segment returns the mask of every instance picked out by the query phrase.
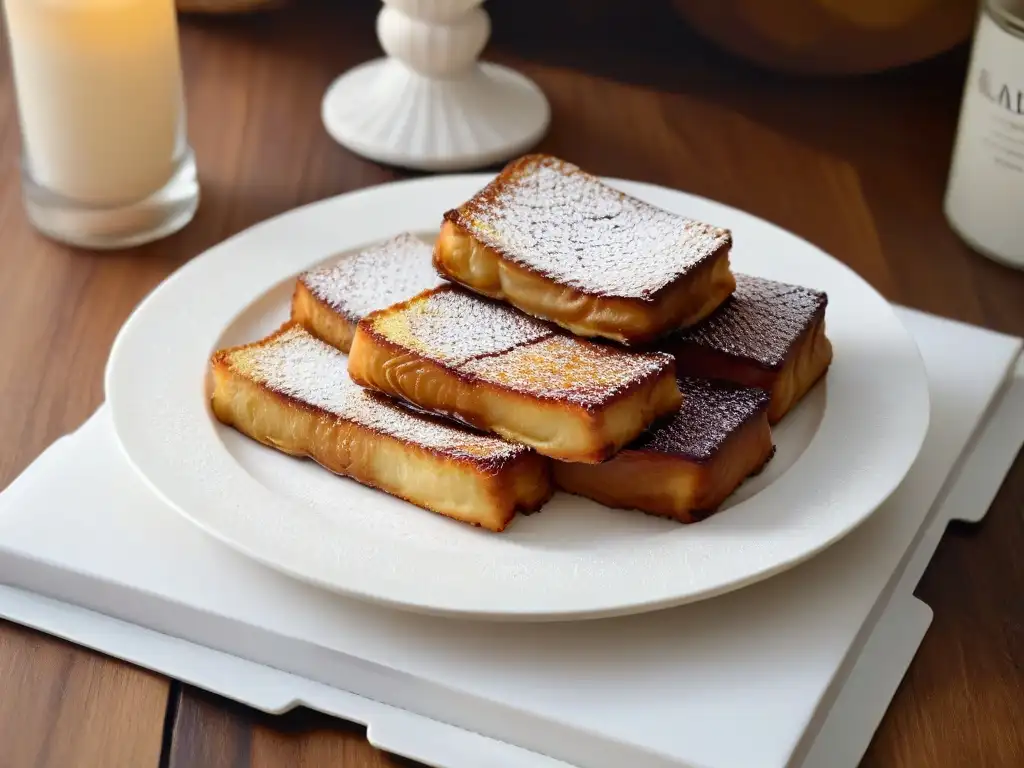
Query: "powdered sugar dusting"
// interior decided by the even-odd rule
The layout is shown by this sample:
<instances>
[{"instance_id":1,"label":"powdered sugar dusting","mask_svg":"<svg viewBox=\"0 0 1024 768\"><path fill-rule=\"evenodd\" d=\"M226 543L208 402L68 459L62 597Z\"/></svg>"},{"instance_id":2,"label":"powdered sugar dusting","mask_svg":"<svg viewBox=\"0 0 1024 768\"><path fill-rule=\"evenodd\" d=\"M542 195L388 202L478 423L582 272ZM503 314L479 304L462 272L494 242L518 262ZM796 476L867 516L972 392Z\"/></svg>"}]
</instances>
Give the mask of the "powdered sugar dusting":
<instances>
[{"instance_id":1,"label":"powdered sugar dusting","mask_svg":"<svg viewBox=\"0 0 1024 768\"><path fill-rule=\"evenodd\" d=\"M459 366L459 371L537 397L572 402L583 406L594 407L608 402L645 379L658 374L672 363L670 355L625 353L611 346L582 341L572 336L558 334L510 350L502 354L477 358Z\"/></svg>"},{"instance_id":2,"label":"powdered sugar dusting","mask_svg":"<svg viewBox=\"0 0 1024 768\"><path fill-rule=\"evenodd\" d=\"M551 327L506 305L478 297L454 286L445 285L424 296L418 297L401 310L387 310L372 318L373 328L393 342L415 351L439 363L456 366L481 355L494 355L523 344L552 335Z\"/></svg>"},{"instance_id":3,"label":"powdered sugar dusting","mask_svg":"<svg viewBox=\"0 0 1024 768\"><path fill-rule=\"evenodd\" d=\"M736 290L715 313L698 325L680 332L669 340L669 344L681 342L695 344L730 355L754 361L767 368L777 368L781 366L794 345L827 305L827 294L804 287L736 273Z\"/></svg>"},{"instance_id":4,"label":"powdered sugar dusting","mask_svg":"<svg viewBox=\"0 0 1024 768\"><path fill-rule=\"evenodd\" d=\"M720 450L726 439L755 417L767 410L771 395L760 389L726 385L695 378L680 378L678 383L684 399L681 409L669 420L654 427L627 447L631 450L643 450L681 456L696 461L708 461Z\"/></svg>"},{"instance_id":5,"label":"powdered sugar dusting","mask_svg":"<svg viewBox=\"0 0 1024 768\"><path fill-rule=\"evenodd\" d=\"M298 277L313 295L332 309L353 322L357 322L371 311L390 306L443 283L432 264L432 246L410 233L404 233L376 246L344 256L332 264L306 272Z\"/></svg>"},{"instance_id":6,"label":"powdered sugar dusting","mask_svg":"<svg viewBox=\"0 0 1024 768\"><path fill-rule=\"evenodd\" d=\"M483 298L455 286L443 286L401 306L372 315L368 320L374 331L392 343L435 361L457 373L538 397L572 402L588 407L595 407L614 399L616 395L671 366L674 358L666 354L628 352L612 345L591 342L569 335L506 305Z\"/></svg>"},{"instance_id":7,"label":"powdered sugar dusting","mask_svg":"<svg viewBox=\"0 0 1024 768\"><path fill-rule=\"evenodd\" d=\"M557 158L539 155L522 158L466 204L446 215L472 236L514 262L581 291L602 296L649 299L731 243L729 231L674 214L610 188L595 177Z\"/></svg>"},{"instance_id":8,"label":"powdered sugar dusting","mask_svg":"<svg viewBox=\"0 0 1024 768\"><path fill-rule=\"evenodd\" d=\"M300 326L291 326L265 341L232 350L228 353L227 362L236 373L272 390L344 420L354 422L377 432L457 458L473 460L491 467L504 463L528 451L526 447L475 433L428 416L414 413L377 394L364 390L349 379L347 356L311 335Z\"/></svg>"}]
</instances>

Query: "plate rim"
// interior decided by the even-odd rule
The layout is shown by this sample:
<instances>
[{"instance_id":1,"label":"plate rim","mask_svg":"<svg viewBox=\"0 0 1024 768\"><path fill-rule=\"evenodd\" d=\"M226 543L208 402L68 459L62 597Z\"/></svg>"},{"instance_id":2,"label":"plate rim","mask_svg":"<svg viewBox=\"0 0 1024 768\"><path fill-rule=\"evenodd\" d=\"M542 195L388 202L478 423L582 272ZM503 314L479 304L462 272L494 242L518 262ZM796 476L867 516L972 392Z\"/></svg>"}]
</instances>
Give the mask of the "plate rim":
<instances>
[{"instance_id":1,"label":"plate rim","mask_svg":"<svg viewBox=\"0 0 1024 768\"><path fill-rule=\"evenodd\" d=\"M133 441L124 420L126 415L119 404L124 352L155 301L223 254L239 248L249 238L258 238L292 219L315 216L317 211L347 205L352 208L375 197L447 185L479 188L492 177L489 173L436 176L379 184L310 203L261 221L208 248L163 280L134 309L117 334L105 369L104 383L118 445L131 466L157 496L191 522L232 549L279 572L348 597L419 613L494 621L556 621L590 619L647 612L706 599L764 580L807 561L856 529L879 508L903 480L921 450L930 422L930 399L924 365L916 344L887 301L852 269L803 238L771 222L737 208L703 197L664 186L616 178L604 180L640 196L664 197L710 205L739 220L744 219L781 237L794 241L830 263L830 268L845 270L845 281L854 281L885 306L881 312L892 336L899 344L916 381L916 399L906 407L904 426L912 426L913 436L901 444L897 471L890 472L884 483L877 483L870 507L857 520L801 554L718 585L674 595L573 609L539 607L495 610L493 602L488 608L431 603L400 598L324 580L300 569L296 570L225 533L180 503L146 471L145 458L135 454ZM249 298L241 309L237 309L217 332L217 337L272 287L290 276L286 275ZM350 237L342 231L335 252L351 251L375 240ZM386 227L389 234L413 227ZM316 257L321 260L330 256L329 252Z\"/></svg>"}]
</instances>

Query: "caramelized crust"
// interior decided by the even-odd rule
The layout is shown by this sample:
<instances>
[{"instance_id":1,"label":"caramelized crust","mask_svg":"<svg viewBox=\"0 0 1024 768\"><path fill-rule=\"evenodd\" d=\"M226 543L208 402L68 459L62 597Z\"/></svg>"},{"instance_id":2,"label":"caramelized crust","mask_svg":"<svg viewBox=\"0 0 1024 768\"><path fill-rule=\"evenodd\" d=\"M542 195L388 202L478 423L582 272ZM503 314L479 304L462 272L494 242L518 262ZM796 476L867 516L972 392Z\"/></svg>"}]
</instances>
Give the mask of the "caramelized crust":
<instances>
[{"instance_id":1,"label":"caramelized crust","mask_svg":"<svg viewBox=\"0 0 1024 768\"><path fill-rule=\"evenodd\" d=\"M659 353L633 353L569 336L512 308L472 295L452 286L443 286L362 319L357 328L349 363L350 375L358 384L397 397L427 411L454 418L485 431L528 445L542 454L567 461L600 463L639 435L655 418L674 412L680 404L672 357Z\"/></svg>"},{"instance_id":2,"label":"caramelized crust","mask_svg":"<svg viewBox=\"0 0 1024 768\"><path fill-rule=\"evenodd\" d=\"M548 462L525 447L473 432L425 414L415 413L379 395L360 388L348 378L346 356L317 339L297 325L290 324L260 342L217 352L212 358L213 388L212 407L217 419L254 439L290 455L312 458L327 469L446 516L494 531L502 531L518 511L537 511L552 493Z\"/></svg>"},{"instance_id":3,"label":"caramelized crust","mask_svg":"<svg viewBox=\"0 0 1024 768\"><path fill-rule=\"evenodd\" d=\"M694 269L689 278L669 286L650 301L590 295L567 285L561 285L544 276L504 259L448 221L444 223L434 251L434 263L449 279L486 296L505 301L534 316L555 322L578 336L606 338L630 345L652 340L668 331L700 321L713 311L734 289L734 281L726 251Z\"/></svg>"},{"instance_id":4,"label":"caramelized crust","mask_svg":"<svg viewBox=\"0 0 1024 768\"><path fill-rule=\"evenodd\" d=\"M550 320L581 336L602 337L629 344L649 341L672 330L692 325L710 314L735 288L729 265L731 234L726 230L672 214L612 189L577 167L553 157L532 154L510 163L487 187L459 208L448 211L434 249L434 265L441 274L481 294L505 301L534 316Z\"/></svg>"},{"instance_id":5,"label":"caramelized crust","mask_svg":"<svg viewBox=\"0 0 1024 768\"><path fill-rule=\"evenodd\" d=\"M772 395L767 417L774 425L786 415L827 371L832 359L832 347L825 333L826 294L810 289L737 273L735 292L715 313L700 324L667 337L659 346L675 356L679 375L726 381L745 386L768 390Z\"/></svg>"},{"instance_id":6,"label":"caramelized crust","mask_svg":"<svg viewBox=\"0 0 1024 768\"><path fill-rule=\"evenodd\" d=\"M688 523L707 518L749 476L760 471L773 455L774 448L767 418L768 396L763 390L722 385L695 379L680 379L679 386L683 394L683 407L670 419L657 425L610 460L600 465L553 463L555 483L566 491L587 497L611 507L638 510Z\"/></svg>"},{"instance_id":7,"label":"caramelized crust","mask_svg":"<svg viewBox=\"0 0 1024 768\"><path fill-rule=\"evenodd\" d=\"M350 348L356 325L369 312L409 298L429 288L435 287L443 282L431 263L431 245L409 233L404 233L370 248L346 255L329 265L305 272L299 276L292 302L291 319L322 340L347 353Z\"/></svg>"},{"instance_id":8,"label":"caramelized crust","mask_svg":"<svg viewBox=\"0 0 1024 768\"><path fill-rule=\"evenodd\" d=\"M833 353L831 344L825 333L825 321L821 318L806 331L794 346L792 352L788 355L771 388L771 400L768 412L768 417L771 424L777 424L826 373L831 363Z\"/></svg>"},{"instance_id":9,"label":"caramelized crust","mask_svg":"<svg viewBox=\"0 0 1024 768\"><path fill-rule=\"evenodd\" d=\"M300 278L296 283L291 306L291 321L305 328L310 334L343 352L349 353L358 320L352 320L328 306L311 292L308 287Z\"/></svg>"}]
</instances>

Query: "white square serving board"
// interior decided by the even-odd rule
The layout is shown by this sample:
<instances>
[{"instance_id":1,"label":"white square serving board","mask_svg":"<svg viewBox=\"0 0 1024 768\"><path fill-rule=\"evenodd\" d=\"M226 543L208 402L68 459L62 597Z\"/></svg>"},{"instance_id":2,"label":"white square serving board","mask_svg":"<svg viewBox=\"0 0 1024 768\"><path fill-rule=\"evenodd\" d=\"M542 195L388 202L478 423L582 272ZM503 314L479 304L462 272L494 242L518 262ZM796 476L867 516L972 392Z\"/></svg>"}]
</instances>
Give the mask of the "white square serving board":
<instances>
[{"instance_id":1,"label":"white square serving board","mask_svg":"<svg viewBox=\"0 0 1024 768\"><path fill-rule=\"evenodd\" d=\"M932 422L923 452L902 485L874 516L852 534L811 561L765 582L700 603L646 615L586 622L543 624L482 623L413 615L346 599L287 578L231 551L201 532L156 498L124 460L103 407L77 432L55 443L0 496L0 615L269 711L281 712L300 704L367 725L370 740L382 748L443 768L552 767L840 768L857 764L930 623L931 610L911 595L950 519L981 520L1024 440L1024 369L1020 340L902 309L899 314L919 344L932 388Z\"/></svg>"}]
</instances>

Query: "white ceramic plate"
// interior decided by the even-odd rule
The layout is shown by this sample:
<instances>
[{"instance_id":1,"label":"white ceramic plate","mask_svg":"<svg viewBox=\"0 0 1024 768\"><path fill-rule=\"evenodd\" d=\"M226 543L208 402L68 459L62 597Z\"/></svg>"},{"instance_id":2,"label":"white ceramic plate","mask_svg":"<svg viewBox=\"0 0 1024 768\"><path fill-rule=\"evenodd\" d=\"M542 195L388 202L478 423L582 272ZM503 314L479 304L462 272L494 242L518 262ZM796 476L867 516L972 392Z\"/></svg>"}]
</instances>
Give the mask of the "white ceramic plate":
<instances>
[{"instance_id":1,"label":"white ceramic plate","mask_svg":"<svg viewBox=\"0 0 1024 768\"><path fill-rule=\"evenodd\" d=\"M738 270L827 290L830 298L826 318L836 357L826 382L818 386L775 432L778 453L765 473L744 485L716 516L689 527L634 512L610 510L584 499L560 494L539 514L519 518L500 536L457 523L263 447L214 421L208 403L207 361L214 349L259 338L285 320L295 273L404 230L435 232L442 211L464 200L488 181L484 175L430 178L373 188L310 205L255 226L194 259L153 292L129 319L116 341L107 370L106 389L118 437L129 460L165 500L214 537L271 567L346 595L418 611L492 619L543 620L587 618L646 611L704 598L758 581L807 559L854 529L896 488L916 457L927 429L929 408L925 373L915 345L883 298L845 266L799 238L750 215L707 200L651 185L611 180L614 185L662 207L733 229L733 266Z\"/></svg>"}]
</instances>

